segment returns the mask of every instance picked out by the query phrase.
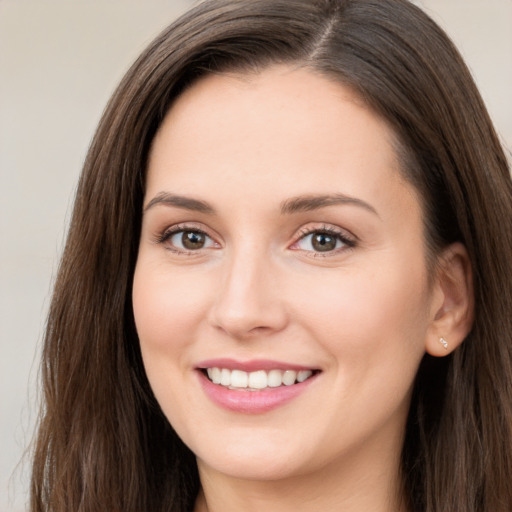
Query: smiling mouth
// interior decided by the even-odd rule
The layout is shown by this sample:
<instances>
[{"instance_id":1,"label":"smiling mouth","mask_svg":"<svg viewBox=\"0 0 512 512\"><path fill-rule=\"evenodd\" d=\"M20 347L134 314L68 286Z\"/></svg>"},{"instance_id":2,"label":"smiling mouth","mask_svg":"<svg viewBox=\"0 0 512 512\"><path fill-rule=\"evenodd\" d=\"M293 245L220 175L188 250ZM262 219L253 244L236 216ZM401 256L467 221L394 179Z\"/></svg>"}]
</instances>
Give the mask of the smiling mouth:
<instances>
[{"instance_id":1,"label":"smiling mouth","mask_svg":"<svg viewBox=\"0 0 512 512\"><path fill-rule=\"evenodd\" d=\"M258 391L286 386L291 386L306 381L319 372L318 370L287 370L273 369L269 371L260 370L249 372L241 370L233 370L225 368L212 367L201 370L212 383L234 390L247 391Z\"/></svg>"}]
</instances>

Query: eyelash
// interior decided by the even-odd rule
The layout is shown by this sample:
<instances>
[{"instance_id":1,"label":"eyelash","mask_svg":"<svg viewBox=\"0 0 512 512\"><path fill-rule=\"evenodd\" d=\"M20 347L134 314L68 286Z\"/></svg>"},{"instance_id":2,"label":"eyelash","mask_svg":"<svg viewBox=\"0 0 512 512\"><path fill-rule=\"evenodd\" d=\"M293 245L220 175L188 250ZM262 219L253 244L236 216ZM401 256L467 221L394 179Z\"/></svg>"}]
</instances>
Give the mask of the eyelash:
<instances>
[{"instance_id":1,"label":"eyelash","mask_svg":"<svg viewBox=\"0 0 512 512\"><path fill-rule=\"evenodd\" d=\"M305 253L310 257L319 258L324 258L339 254L340 252L350 250L356 247L357 243L356 239L345 231L331 226L324 225L320 228L304 228L300 230L300 235L291 247L298 245L302 241L304 241L308 236L317 234L318 235L327 235L334 238L337 241L341 242L342 247L337 248L323 252L311 250L306 250L298 248L294 250L299 250Z\"/></svg>"},{"instance_id":2,"label":"eyelash","mask_svg":"<svg viewBox=\"0 0 512 512\"><path fill-rule=\"evenodd\" d=\"M330 226L324 225L320 228L304 228L300 230L300 234L296 240L291 244L290 248L308 254L309 257L328 257L337 254L341 251L346 251L354 248L357 244L356 239L345 231ZM343 247L324 251L326 252L293 248L303 241L309 236L315 234L323 234L332 237L342 243ZM180 233L195 233L206 237L215 243L214 239L204 230L192 225L177 225L163 231L155 237L154 242L158 244L164 244L169 241L172 237ZM210 247L193 250L178 248L168 244L166 249L179 255L196 255L203 249L209 249Z\"/></svg>"},{"instance_id":3,"label":"eyelash","mask_svg":"<svg viewBox=\"0 0 512 512\"><path fill-rule=\"evenodd\" d=\"M157 244L165 244L174 236L180 233L194 233L205 236L207 238L213 241L214 240L205 230L192 225L183 225L176 225L163 231L162 233L157 235L153 241ZM197 255L201 249L191 250L173 247L171 244L167 244L165 248L174 253L180 255Z\"/></svg>"}]
</instances>

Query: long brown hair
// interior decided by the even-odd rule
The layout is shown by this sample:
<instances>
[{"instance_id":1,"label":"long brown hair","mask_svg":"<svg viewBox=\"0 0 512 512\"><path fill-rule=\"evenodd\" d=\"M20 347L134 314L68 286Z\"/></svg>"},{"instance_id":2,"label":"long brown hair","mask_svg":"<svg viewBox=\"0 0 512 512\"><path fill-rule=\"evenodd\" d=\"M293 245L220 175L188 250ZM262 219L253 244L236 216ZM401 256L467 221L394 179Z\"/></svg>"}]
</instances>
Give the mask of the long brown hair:
<instances>
[{"instance_id":1,"label":"long brown hair","mask_svg":"<svg viewBox=\"0 0 512 512\"><path fill-rule=\"evenodd\" d=\"M77 194L67 242L59 270L45 336L42 371L44 398L34 458L31 510L60 512L119 511L191 511L199 486L194 456L176 435L157 405L144 373L131 305L131 287L139 240L147 156L152 139L174 99L191 83L209 72L255 70L275 62L302 64L355 90L368 105L391 125L397 135L404 176L419 190L425 213L425 228L428 251L432 256L453 240L466 245L474 272L475 318L473 331L453 355L437 359L425 355L416 379L402 456L403 483L410 510L417 512L510 512L512 505L512 186L507 161L469 72L448 38L423 12L405 0L218 0L202 3L174 23L153 42L129 70L108 105L89 150Z\"/></svg>"}]
</instances>

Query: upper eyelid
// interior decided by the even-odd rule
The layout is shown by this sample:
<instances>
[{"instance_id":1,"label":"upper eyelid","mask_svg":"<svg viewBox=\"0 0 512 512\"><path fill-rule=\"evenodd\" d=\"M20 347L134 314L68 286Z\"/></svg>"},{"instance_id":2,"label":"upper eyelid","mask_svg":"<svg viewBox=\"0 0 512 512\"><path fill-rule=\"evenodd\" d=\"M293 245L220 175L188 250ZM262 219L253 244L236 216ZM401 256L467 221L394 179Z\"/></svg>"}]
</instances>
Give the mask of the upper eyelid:
<instances>
[{"instance_id":1,"label":"upper eyelid","mask_svg":"<svg viewBox=\"0 0 512 512\"><path fill-rule=\"evenodd\" d=\"M156 243L161 243L168 240L172 236L180 232L193 231L202 233L219 244L219 237L212 233L212 230L206 227L202 223L190 222L185 223L181 223L173 224L168 226L163 229L158 230L154 233L152 237Z\"/></svg>"},{"instance_id":2,"label":"upper eyelid","mask_svg":"<svg viewBox=\"0 0 512 512\"><path fill-rule=\"evenodd\" d=\"M216 235L211 235L211 230L205 226L201 223L191 222L185 223L179 223L171 225L162 230L162 234L175 233L182 231L195 231L203 233L212 238Z\"/></svg>"},{"instance_id":3,"label":"upper eyelid","mask_svg":"<svg viewBox=\"0 0 512 512\"><path fill-rule=\"evenodd\" d=\"M218 247L203 247L196 249L192 249L182 248L173 244L171 239L180 232L196 232L204 234L214 244L218 246L220 245L216 237L212 236L206 229L198 227L189 223L185 224L174 224L154 234L153 241L156 245L160 245L167 251L169 251L177 255L190 256L200 256L206 250L210 250Z\"/></svg>"},{"instance_id":4,"label":"upper eyelid","mask_svg":"<svg viewBox=\"0 0 512 512\"><path fill-rule=\"evenodd\" d=\"M358 242L358 237L348 230L335 225L327 224L323 223L322 225L318 225L309 227L307 225L300 228L298 234L295 238L295 242L301 238L309 235L313 233L319 233L324 232L329 233L335 235L342 236L355 242Z\"/></svg>"},{"instance_id":5,"label":"upper eyelid","mask_svg":"<svg viewBox=\"0 0 512 512\"><path fill-rule=\"evenodd\" d=\"M306 225L300 228L299 233L288 246L289 249L293 251L300 251L309 257L320 258L331 258L353 249L359 245L359 238L355 236L352 232L338 226L324 223L325 224L310 227ZM303 239L315 233L326 233L338 238L344 246L330 251L322 252L298 248L294 248L293 246L298 245Z\"/></svg>"}]
</instances>

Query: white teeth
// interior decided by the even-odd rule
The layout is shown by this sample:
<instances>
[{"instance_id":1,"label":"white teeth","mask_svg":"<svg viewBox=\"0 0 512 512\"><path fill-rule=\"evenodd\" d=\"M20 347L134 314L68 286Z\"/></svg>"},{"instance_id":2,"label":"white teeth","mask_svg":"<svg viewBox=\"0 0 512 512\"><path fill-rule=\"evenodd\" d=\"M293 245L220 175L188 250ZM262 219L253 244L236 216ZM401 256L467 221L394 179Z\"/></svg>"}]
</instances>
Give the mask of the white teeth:
<instances>
[{"instance_id":1,"label":"white teeth","mask_svg":"<svg viewBox=\"0 0 512 512\"><path fill-rule=\"evenodd\" d=\"M283 385L290 386L294 384L303 382L313 375L313 370L303 370L299 371L291 370L281 370L275 369L268 371L260 370L252 372L247 372L240 370L231 370L224 368L213 367L206 370L209 379L215 384L219 384L226 387L239 389L256 390L264 389L268 387L273 388L279 387Z\"/></svg>"},{"instance_id":2,"label":"white teeth","mask_svg":"<svg viewBox=\"0 0 512 512\"><path fill-rule=\"evenodd\" d=\"M213 383L218 384L222 383L221 382L221 370L218 368L212 368L212 374L211 376L209 375Z\"/></svg>"},{"instance_id":3,"label":"white teeth","mask_svg":"<svg viewBox=\"0 0 512 512\"><path fill-rule=\"evenodd\" d=\"M248 381L250 388L259 389L263 389L268 386L268 382L267 373L263 371L250 372Z\"/></svg>"},{"instance_id":4,"label":"white teeth","mask_svg":"<svg viewBox=\"0 0 512 512\"><path fill-rule=\"evenodd\" d=\"M283 375L282 379L283 383L284 384L288 386L294 384L298 373L292 370L286 370Z\"/></svg>"},{"instance_id":5,"label":"white teeth","mask_svg":"<svg viewBox=\"0 0 512 512\"><path fill-rule=\"evenodd\" d=\"M271 370L268 374L267 380L269 388L270 387L278 387L282 385L282 372L279 370Z\"/></svg>"},{"instance_id":6,"label":"white teeth","mask_svg":"<svg viewBox=\"0 0 512 512\"><path fill-rule=\"evenodd\" d=\"M304 381L308 379L311 375L312 377L312 371L310 370L301 370L303 371L299 371L297 375L297 380L299 383Z\"/></svg>"},{"instance_id":7,"label":"white teeth","mask_svg":"<svg viewBox=\"0 0 512 512\"><path fill-rule=\"evenodd\" d=\"M221 379L220 384L224 386L230 386L231 384L231 371L228 369L222 369L221 372Z\"/></svg>"},{"instance_id":8,"label":"white teeth","mask_svg":"<svg viewBox=\"0 0 512 512\"><path fill-rule=\"evenodd\" d=\"M230 385L234 387L242 388L247 387L248 381L248 376L247 372L242 371L238 370L233 370L231 373L231 378Z\"/></svg>"}]
</instances>

